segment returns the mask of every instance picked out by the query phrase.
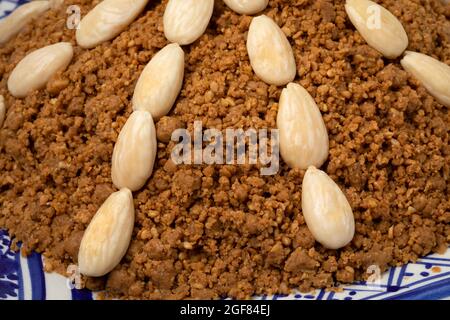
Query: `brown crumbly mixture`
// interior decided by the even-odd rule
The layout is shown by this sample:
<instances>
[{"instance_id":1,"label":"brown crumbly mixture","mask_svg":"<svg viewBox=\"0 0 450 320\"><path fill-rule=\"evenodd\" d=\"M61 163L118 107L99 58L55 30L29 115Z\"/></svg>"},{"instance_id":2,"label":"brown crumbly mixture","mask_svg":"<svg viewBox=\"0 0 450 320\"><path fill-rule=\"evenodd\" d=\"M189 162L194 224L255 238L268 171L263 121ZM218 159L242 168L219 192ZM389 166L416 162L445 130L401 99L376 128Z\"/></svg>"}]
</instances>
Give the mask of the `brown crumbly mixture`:
<instances>
[{"instance_id":1,"label":"brown crumbly mixture","mask_svg":"<svg viewBox=\"0 0 450 320\"><path fill-rule=\"evenodd\" d=\"M278 175L261 177L257 166L176 166L168 159L175 143L170 141L170 133L179 126L192 129L194 120L202 120L204 127L225 128L274 128L281 88L267 85L254 76L248 59L245 40L251 18L232 13L219 0L206 33L194 44L186 47L186 74L182 92L170 114L157 123L158 153L154 174L143 189L135 193L136 223L130 248L120 265L105 278L86 279L86 287L97 290L106 288L106 297L163 299L235 297L244 299L257 294L286 293L295 288L304 291L365 278L368 265L377 264L383 269L412 261L431 252L443 252L450 241L449 171L450 167L449 110L435 101L418 82L402 70L398 60L387 60L366 44L347 18L342 0L272 0L265 12L280 25L292 44L298 67L297 81L309 91L322 111L330 138L330 156L323 168L343 189L353 209L356 221L356 234L351 244L340 250L328 250L314 241L305 224L301 209L301 184L304 171L289 169L283 162ZM16 64L30 51L60 41L68 41L75 45L74 31L65 28L65 8L47 13L0 49L0 92L7 101L7 118L0 132L0 226L22 243L25 255L33 250L44 253L47 269L64 273L69 264L76 262L79 243L85 229L103 201L114 191L110 176L110 161L114 143L131 110L131 99L136 81L145 65L157 51L167 43L163 34L162 18L166 1L151 1L146 11L116 39L88 51L75 46L75 58L66 71L56 76L46 88L21 99L15 99L6 91L7 78ZM450 5L444 6L437 0L377 0L401 20L410 38L409 49L430 55L450 65ZM70 4L80 4L83 15L99 1L71 0Z\"/></svg>"}]
</instances>

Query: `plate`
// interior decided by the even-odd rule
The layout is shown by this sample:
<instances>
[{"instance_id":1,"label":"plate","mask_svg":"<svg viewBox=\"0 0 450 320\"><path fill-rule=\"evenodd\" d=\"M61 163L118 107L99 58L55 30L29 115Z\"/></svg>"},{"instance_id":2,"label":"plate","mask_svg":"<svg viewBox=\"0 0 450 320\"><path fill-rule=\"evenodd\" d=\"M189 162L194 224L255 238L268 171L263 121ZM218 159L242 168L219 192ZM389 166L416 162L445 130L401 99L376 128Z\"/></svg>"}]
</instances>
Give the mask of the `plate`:
<instances>
[{"instance_id":1,"label":"plate","mask_svg":"<svg viewBox=\"0 0 450 320\"><path fill-rule=\"evenodd\" d=\"M320 290L306 294L302 293L287 295L261 296L254 299L293 300L372 300L441 299L450 300L450 248L444 255L433 254L398 268L393 268L378 277L374 283L358 282L351 285L340 286L339 292ZM47 273L43 271L43 260L41 254L33 253L28 257L23 257L19 254L10 250L11 241L6 231L0 229L0 300L91 300L95 298L95 294L86 289L80 290L75 289L68 278L54 273ZM20 0L0 0L0 19L6 16L18 6L28 1Z\"/></svg>"},{"instance_id":2,"label":"plate","mask_svg":"<svg viewBox=\"0 0 450 320\"><path fill-rule=\"evenodd\" d=\"M386 299L390 300L419 299L450 299L450 249L443 255L433 254L425 257L414 263L410 263L401 267L393 268L381 275L379 281L375 283L358 282L347 286L341 286L342 291L334 292L319 290L307 294L299 293L288 295L280 295L256 297L255 299L290 300L377 300ZM6 231L0 229L0 299L19 300L91 300L96 296L88 290L75 290L69 279L57 274L44 272L42 256L36 252L27 257L23 257L18 253L10 250L11 241Z\"/></svg>"},{"instance_id":3,"label":"plate","mask_svg":"<svg viewBox=\"0 0 450 320\"><path fill-rule=\"evenodd\" d=\"M15 9L22 4L23 4L29 1L21 0L0 0L0 20L9 14Z\"/></svg>"}]
</instances>

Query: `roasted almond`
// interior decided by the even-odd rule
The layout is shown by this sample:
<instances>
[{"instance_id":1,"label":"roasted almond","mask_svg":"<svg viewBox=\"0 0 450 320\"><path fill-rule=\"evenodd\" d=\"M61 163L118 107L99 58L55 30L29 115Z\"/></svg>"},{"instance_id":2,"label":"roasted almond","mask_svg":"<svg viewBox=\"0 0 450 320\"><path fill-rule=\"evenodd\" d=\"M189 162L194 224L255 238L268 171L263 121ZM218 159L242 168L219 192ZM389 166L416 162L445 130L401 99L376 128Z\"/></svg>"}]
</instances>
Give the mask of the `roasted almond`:
<instances>
[{"instance_id":1,"label":"roasted almond","mask_svg":"<svg viewBox=\"0 0 450 320\"><path fill-rule=\"evenodd\" d=\"M72 59L73 55L73 49L71 44L67 42L62 42L47 46L32 52L23 58L14 69L9 77L7 85L9 90L12 95L18 98L23 98L31 92L43 88L54 74L58 71L66 68Z\"/></svg>"},{"instance_id":2,"label":"roasted almond","mask_svg":"<svg viewBox=\"0 0 450 320\"><path fill-rule=\"evenodd\" d=\"M25 25L35 18L39 16L50 8L50 4L49 1L33 1L20 6L9 15L5 18L0 21L0 44L5 43L20 32Z\"/></svg>"},{"instance_id":3,"label":"roasted almond","mask_svg":"<svg viewBox=\"0 0 450 320\"><path fill-rule=\"evenodd\" d=\"M117 188L127 188L133 191L139 190L146 182L152 173L157 150L156 132L153 120L151 114L146 111L134 111L130 116L121 131L118 138L113 151L112 162L112 181Z\"/></svg>"},{"instance_id":4,"label":"roasted almond","mask_svg":"<svg viewBox=\"0 0 450 320\"><path fill-rule=\"evenodd\" d=\"M198 39L205 31L208 25L212 15L214 6L214 0L169 0L165 10L163 19L164 29L164 34L169 41L183 45L187 45L192 43Z\"/></svg>"},{"instance_id":5,"label":"roasted almond","mask_svg":"<svg viewBox=\"0 0 450 320\"><path fill-rule=\"evenodd\" d=\"M262 11L267 7L269 0L224 0L224 1L229 8L236 12L240 14L251 15L258 13Z\"/></svg>"},{"instance_id":6,"label":"roasted almond","mask_svg":"<svg viewBox=\"0 0 450 320\"><path fill-rule=\"evenodd\" d=\"M125 29L143 10L148 2L148 0L103 0L88 13L80 22L79 28L76 32L76 38L78 45L84 48L92 48L103 42L113 39L115 37Z\"/></svg>"},{"instance_id":7,"label":"roasted almond","mask_svg":"<svg viewBox=\"0 0 450 320\"><path fill-rule=\"evenodd\" d=\"M112 270L118 265L128 249L134 225L135 214L134 209L134 205L131 191L125 188L110 195L98 210L92 219L82 238L78 254L78 263L81 273L87 276L97 277L105 275Z\"/></svg>"},{"instance_id":8,"label":"roasted almond","mask_svg":"<svg viewBox=\"0 0 450 320\"><path fill-rule=\"evenodd\" d=\"M418 79L431 95L435 97L437 101L450 108L450 66L431 57L424 54L408 51L407 51L404 58L401 60L401 64L405 70L413 75L417 79Z\"/></svg>"},{"instance_id":9,"label":"roasted almond","mask_svg":"<svg viewBox=\"0 0 450 320\"><path fill-rule=\"evenodd\" d=\"M2 127L5 117L6 113L6 109L5 102L3 95L0 95L0 128Z\"/></svg>"},{"instance_id":10,"label":"roasted almond","mask_svg":"<svg viewBox=\"0 0 450 320\"><path fill-rule=\"evenodd\" d=\"M252 67L256 75L266 83L280 86L292 81L296 75L296 65L293 52L290 44L285 35L276 23L270 18L264 15L253 18L249 29L247 41L247 50Z\"/></svg>"},{"instance_id":11,"label":"roasted almond","mask_svg":"<svg viewBox=\"0 0 450 320\"><path fill-rule=\"evenodd\" d=\"M326 127L319 109L314 100L306 90L300 85L293 83L289 83L286 88L282 91L279 103L279 108L277 116L277 125L279 132L280 153L284 161L292 168L306 169L311 165L319 167L326 161L329 151L329 141Z\"/></svg>"},{"instance_id":12,"label":"roasted almond","mask_svg":"<svg viewBox=\"0 0 450 320\"><path fill-rule=\"evenodd\" d=\"M312 166L306 171L302 185L302 210L305 221L314 238L325 247L331 249L337 249L345 246L352 240L355 230L354 216L350 205L344 194L337 184L324 172Z\"/></svg>"},{"instance_id":13,"label":"roasted almond","mask_svg":"<svg viewBox=\"0 0 450 320\"><path fill-rule=\"evenodd\" d=\"M137 82L133 97L133 110L142 110L150 112L154 120L156 120L167 114L172 107L181 89L184 75L184 52L178 44L169 44L157 53L151 60L144 69Z\"/></svg>"},{"instance_id":14,"label":"roasted almond","mask_svg":"<svg viewBox=\"0 0 450 320\"><path fill-rule=\"evenodd\" d=\"M368 44L386 57L392 59L398 57L404 52L408 45L408 38L404 28L398 19L388 10L374 2L369 0L346 0L345 9L351 21L355 27Z\"/></svg>"}]
</instances>

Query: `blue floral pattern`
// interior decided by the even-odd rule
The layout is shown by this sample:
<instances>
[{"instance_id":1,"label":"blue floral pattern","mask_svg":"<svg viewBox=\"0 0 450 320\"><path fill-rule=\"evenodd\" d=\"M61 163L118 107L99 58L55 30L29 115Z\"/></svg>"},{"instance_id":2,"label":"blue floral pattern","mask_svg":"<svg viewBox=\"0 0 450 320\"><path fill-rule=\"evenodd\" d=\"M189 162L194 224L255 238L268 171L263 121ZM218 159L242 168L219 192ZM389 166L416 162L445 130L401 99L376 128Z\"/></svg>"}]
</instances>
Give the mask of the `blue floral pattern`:
<instances>
[{"instance_id":1,"label":"blue floral pattern","mask_svg":"<svg viewBox=\"0 0 450 320\"><path fill-rule=\"evenodd\" d=\"M0 0L0 19L2 19L13 11L19 6L29 1L27 0Z\"/></svg>"},{"instance_id":2,"label":"blue floral pattern","mask_svg":"<svg viewBox=\"0 0 450 320\"><path fill-rule=\"evenodd\" d=\"M11 242L4 230L0 230L0 299L5 299L9 297L17 297L19 288L18 281L18 272L19 266L16 260L16 254L10 250L10 246Z\"/></svg>"}]
</instances>

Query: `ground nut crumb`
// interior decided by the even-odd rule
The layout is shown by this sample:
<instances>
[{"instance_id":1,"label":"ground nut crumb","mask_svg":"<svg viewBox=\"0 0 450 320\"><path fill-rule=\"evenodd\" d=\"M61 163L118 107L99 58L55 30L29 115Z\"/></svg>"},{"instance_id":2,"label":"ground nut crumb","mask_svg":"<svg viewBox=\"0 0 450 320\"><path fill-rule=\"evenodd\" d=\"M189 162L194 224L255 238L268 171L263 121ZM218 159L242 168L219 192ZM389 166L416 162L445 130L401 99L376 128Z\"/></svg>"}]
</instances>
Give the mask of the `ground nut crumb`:
<instances>
[{"instance_id":1,"label":"ground nut crumb","mask_svg":"<svg viewBox=\"0 0 450 320\"><path fill-rule=\"evenodd\" d=\"M292 169L281 163L278 175L261 176L258 166L210 165L177 165L170 159L174 143L170 137L177 128L192 129L194 121L202 121L204 128L274 128L281 88L265 84L253 74L246 51L246 35L252 17L235 14L219 0L207 32L192 45L184 47L186 64L183 88L170 114L155 122L158 141L158 151L153 174L145 186L134 194L136 218L131 244L121 263L106 277L83 279L87 288L105 291L104 298L181 299L190 298L215 299L221 297L248 298L255 294L288 293L294 289L307 292L314 288L331 287L338 282L350 282L366 278L368 266L376 265L383 271L392 266L407 263L431 252L442 252L450 241L449 139L450 121L448 109L436 102L419 82L405 72L397 61L385 59L367 44L350 23L344 10L344 1L305 1L271 0L265 11L281 26L293 48L298 74L297 80L314 98L323 115L330 139L330 156L322 169L343 189L354 211L357 232L352 242L340 250L328 250L315 242L304 221L301 209L301 182L305 171ZM146 64L167 42L161 29L163 13L167 0L151 2L137 20L113 40L88 51L75 46L75 32L65 27L65 10L47 12L0 49L0 93L7 103L7 112L0 135L0 227L8 230L16 245L21 240L23 255L35 250L44 254L47 268L64 274L69 265L77 262L78 248L84 231L101 204L115 190L111 181L111 155L119 132L132 111L131 101L136 81ZM410 40L408 50L423 52L450 65L450 8L439 1L382 0L377 2L394 12L405 28ZM74 58L66 70L55 75L44 88L21 99L12 98L7 89L7 79L16 64L29 52L61 40L74 44ZM93 7L90 0L74 0L69 3L79 5L84 13Z\"/></svg>"},{"instance_id":2,"label":"ground nut crumb","mask_svg":"<svg viewBox=\"0 0 450 320\"><path fill-rule=\"evenodd\" d=\"M177 119L178 118L164 116L156 123L156 127L157 139L163 143L167 143L171 140L172 134L176 129L180 129L184 128L184 126L181 120Z\"/></svg>"}]
</instances>

